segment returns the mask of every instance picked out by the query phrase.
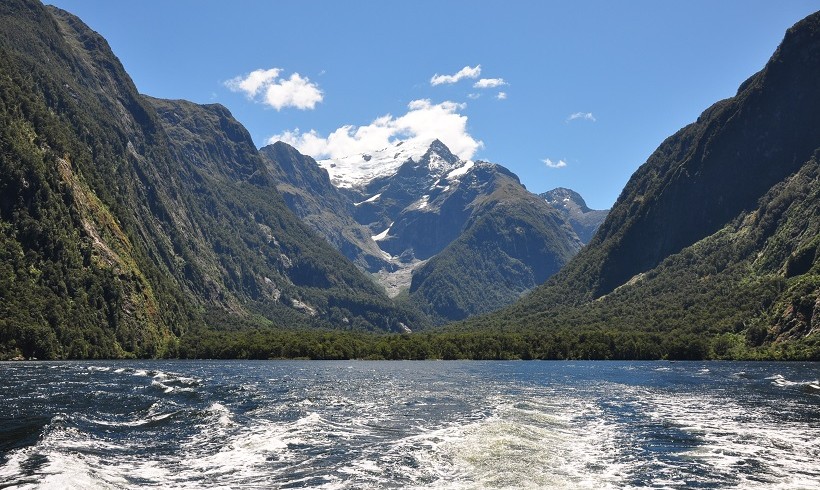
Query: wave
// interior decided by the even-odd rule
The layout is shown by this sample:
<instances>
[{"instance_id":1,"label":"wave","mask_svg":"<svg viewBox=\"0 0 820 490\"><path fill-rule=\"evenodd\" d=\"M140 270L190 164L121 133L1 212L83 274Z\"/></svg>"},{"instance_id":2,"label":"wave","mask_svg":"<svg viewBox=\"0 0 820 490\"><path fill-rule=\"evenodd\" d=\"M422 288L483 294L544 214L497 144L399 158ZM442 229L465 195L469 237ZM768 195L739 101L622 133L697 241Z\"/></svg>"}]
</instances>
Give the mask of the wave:
<instances>
[{"instance_id":1,"label":"wave","mask_svg":"<svg viewBox=\"0 0 820 490\"><path fill-rule=\"evenodd\" d=\"M820 380L798 381L793 381L786 379L782 374L776 374L765 378L765 380L770 380L773 385L781 387L800 387L807 391L811 392L820 391Z\"/></svg>"},{"instance_id":2,"label":"wave","mask_svg":"<svg viewBox=\"0 0 820 490\"><path fill-rule=\"evenodd\" d=\"M389 363L383 372L339 370L332 364L272 365L287 375L271 374L267 363L215 377L206 368L176 373L169 364L148 363L104 371L73 368L50 386L60 386L59 400L89 395L100 404L69 404L74 409L38 420L27 446L10 448L0 458L0 484L23 488L229 488L300 487L338 489L399 487L406 488L580 488L687 487L775 488L811 487L820 475L814 463L820 455L813 394L780 388L788 386L817 391L818 381L792 381L783 377L750 365L741 373L737 367L708 364L709 376L700 375L689 385L667 383L687 367L675 368L672 375L655 372L656 364L638 365L636 375L611 380L550 374L551 364L515 364L516 373L542 369L523 381L488 371L473 377L480 364L470 364L466 378L458 364L436 364L436 369L454 369L442 375L418 372ZM699 363L687 371L697 375L704 367ZM652 382L640 385L641 376L652 377ZM195 397L180 394L185 389L197 392Z\"/></svg>"}]
</instances>

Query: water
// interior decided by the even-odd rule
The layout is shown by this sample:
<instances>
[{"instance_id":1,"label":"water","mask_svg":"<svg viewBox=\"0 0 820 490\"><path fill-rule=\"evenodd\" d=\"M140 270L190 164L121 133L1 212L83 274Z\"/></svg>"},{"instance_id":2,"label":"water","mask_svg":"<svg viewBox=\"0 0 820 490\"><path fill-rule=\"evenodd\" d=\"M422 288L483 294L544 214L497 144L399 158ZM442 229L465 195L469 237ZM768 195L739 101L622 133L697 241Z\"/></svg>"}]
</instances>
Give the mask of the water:
<instances>
[{"instance_id":1,"label":"water","mask_svg":"<svg viewBox=\"0 0 820 490\"><path fill-rule=\"evenodd\" d=\"M0 363L0 488L593 488L820 488L820 364L734 363L501 362L282 362L123 361L117 362Z\"/></svg>"}]
</instances>

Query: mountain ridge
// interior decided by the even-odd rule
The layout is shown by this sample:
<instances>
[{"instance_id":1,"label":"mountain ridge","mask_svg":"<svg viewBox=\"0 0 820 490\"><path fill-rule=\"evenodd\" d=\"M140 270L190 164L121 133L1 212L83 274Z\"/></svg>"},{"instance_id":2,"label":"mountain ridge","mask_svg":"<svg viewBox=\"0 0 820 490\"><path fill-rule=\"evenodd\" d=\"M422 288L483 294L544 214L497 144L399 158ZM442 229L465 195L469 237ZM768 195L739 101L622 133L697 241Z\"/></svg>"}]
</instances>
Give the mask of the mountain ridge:
<instances>
[{"instance_id":1,"label":"mountain ridge","mask_svg":"<svg viewBox=\"0 0 820 490\"><path fill-rule=\"evenodd\" d=\"M399 154L401 162L383 160L386 170L371 165L368 171L380 175L355 186L325 188L307 185L314 198L329 199L323 211L315 211L315 216L326 216L332 212L344 219L342 210L353 206L353 219L370 230L372 240L394 267L376 272L376 279L395 296L407 290L410 302L433 318L434 323L441 323L479 313L484 313L508 304L556 272L580 247L581 243L567 220L569 215L526 190L516 175L504 167L490 162L463 160L452 154L444 143L437 139L418 157L405 159L406 153ZM288 185L299 185L281 172L273 172ZM319 164L311 159L301 158L299 164L315 167ZM297 176L317 169L293 169ZM456 292L455 285L468 285L468 289ZM347 203L339 202L339 195L347 197ZM528 232L509 232L505 227Z\"/></svg>"},{"instance_id":2,"label":"mountain ridge","mask_svg":"<svg viewBox=\"0 0 820 490\"><path fill-rule=\"evenodd\" d=\"M224 328L235 322L267 328L342 326L347 329L401 331L421 318L394 305L372 281L305 227L285 206L246 130L220 105L201 106L181 101L161 101L140 95L105 40L70 13L34 2L11 0L0 5L0 65L0 118L3 122L0 143L0 252L4 273L0 287L0 357L150 357L174 355L179 342L209 325ZM200 132L193 120L209 130Z\"/></svg>"},{"instance_id":3,"label":"mountain ridge","mask_svg":"<svg viewBox=\"0 0 820 490\"><path fill-rule=\"evenodd\" d=\"M820 261L817 251L818 222L816 161L820 144L820 63L820 11L792 26L765 67L741 85L735 97L717 102L702 113L698 120L666 139L631 178L593 240L558 273L510 308L467 324L463 328L488 328L502 324L507 328L541 328L568 333L570 325L598 332L662 332L681 336L667 355L696 358L710 355L731 357L786 338L802 338L819 333Z\"/></svg>"}]
</instances>

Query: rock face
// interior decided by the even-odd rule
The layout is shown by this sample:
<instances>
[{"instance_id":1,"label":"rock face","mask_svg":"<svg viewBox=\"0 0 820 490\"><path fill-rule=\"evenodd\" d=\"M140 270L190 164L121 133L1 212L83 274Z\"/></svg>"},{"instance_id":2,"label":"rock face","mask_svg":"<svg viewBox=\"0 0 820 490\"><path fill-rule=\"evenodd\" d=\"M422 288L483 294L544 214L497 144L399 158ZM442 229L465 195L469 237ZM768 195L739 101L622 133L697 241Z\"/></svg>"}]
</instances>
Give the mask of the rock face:
<instances>
[{"instance_id":1,"label":"rock face","mask_svg":"<svg viewBox=\"0 0 820 490\"><path fill-rule=\"evenodd\" d=\"M424 260L436 254L459 235L468 214L463 202L447 203L447 198L460 187L462 172L468 172L474 163L461 161L440 141L436 140L418 160L408 159L398 168L395 174L375 179L359 190L362 200L356 206L356 217L359 222L367 224L374 233L381 249L395 257L403 257L403 261L415 259Z\"/></svg>"},{"instance_id":2,"label":"rock face","mask_svg":"<svg viewBox=\"0 0 820 490\"><path fill-rule=\"evenodd\" d=\"M816 27L818 15L813 15L788 31L782 43L764 69L742 84L736 96L719 102L709 108L694 122L667 139L633 175L600 229L592 255L603 251L603 256L595 259L598 273L590 291L594 297L606 294L638 273L655 267L666 257L717 231L743 211L753 209L760 198L773 186L798 170L811 156L820 141L820 92L817 88L820 77L820 45Z\"/></svg>"},{"instance_id":3,"label":"rock face","mask_svg":"<svg viewBox=\"0 0 820 490\"><path fill-rule=\"evenodd\" d=\"M557 188L550 191L540 194L551 206L562 211L581 241L585 244L589 242L608 214L609 210L594 210L589 208L581 195L571 189L561 188Z\"/></svg>"},{"instance_id":4,"label":"rock face","mask_svg":"<svg viewBox=\"0 0 820 490\"><path fill-rule=\"evenodd\" d=\"M548 325L557 312L577 307L571 315L577 324L600 324L605 317L610 324L628 318L632 328L667 329L679 324L688 331L746 332L749 342L817 333L816 307L820 284L817 253L820 233L817 167L820 143L820 14L816 12L791 28L765 68L742 84L735 97L715 103L694 122L667 139L633 175L592 241L556 276L495 320L511 325Z\"/></svg>"},{"instance_id":5,"label":"rock face","mask_svg":"<svg viewBox=\"0 0 820 490\"><path fill-rule=\"evenodd\" d=\"M462 178L463 183L441 204L458 203L458 208L467 210L469 214L458 237L445 248L415 271L410 289L410 297L438 323L464 319L471 315L489 312L512 303L524 293L545 281L559 270L581 247L581 242L566 221L564 215L542 199L526 191L514 175L502 167L478 161Z\"/></svg>"},{"instance_id":6,"label":"rock face","mask_svg":"<svg viewBox=\"0 0 820 490\"><path fill-rule=\"evenodd\" d=\"M581 242L567 220L569 214L526 190L515 175L501 165L461 160L437 139L424 150L399 146L375 154L314 163L311 159L271 155L272 165L289 169L279 173L279 189L286 194L303 194L315 204L309 214L300 213L298 201L288 205L309 222L315 218L326 223L314 226L333 244L340 242L327 230L330 223L350 223L349 216L370 231L370 242L377 247L387 265L371 262L371 266L380 267L375 277L393 296L408 290L411 302L438 323L459 319L506 305L556 272L581 247ZM303 179L304 174L322 175L322 186L312 183L314 179ZM309 169L276 164L287 159ZM350 258L367 249L359 241L360 252L345 252ZM276 147L283 150L288 146L277 142ZM328 187L334 181L338 186Z\"/></svg>"},{"instance_id":7,"label":"rock face","mask_svg":"<svg viewBox=\"0 0 820 490\"><path fill-rule=\"evenodd\" d=\"M316 235L289 210L275 188L271 172L254 147L246 130L220 105L202 106L182 101L164 101L141 96L103 38L67 12L31 1L9 0L0 4L0 265L0 357L34 356L39 358L149 356L173 354L177 339L204 325L229 322L286 327L339 327L378 330L401 330L400 323L415 327L417 318L396 307L367 276Z\"/></svg>"},{"instance_id":8,"label":"rock face","mask_svg":"<svg viewBox=\"0 0 820 490\"><path fill-rule=\"evenodd\" d=\"M320 167L313 159L300 153L285 143L279 142L260 149L260 154L265 161L276 183L276 188L283 197L288 207L318 234L326 239L349 259L365 271L376 272L383 270L392 271L396 269L372 239L370 230L356 221L353 216L356 208L349 198L345 195L330 182L328 172Z\"/></svg>"}]
</instances>

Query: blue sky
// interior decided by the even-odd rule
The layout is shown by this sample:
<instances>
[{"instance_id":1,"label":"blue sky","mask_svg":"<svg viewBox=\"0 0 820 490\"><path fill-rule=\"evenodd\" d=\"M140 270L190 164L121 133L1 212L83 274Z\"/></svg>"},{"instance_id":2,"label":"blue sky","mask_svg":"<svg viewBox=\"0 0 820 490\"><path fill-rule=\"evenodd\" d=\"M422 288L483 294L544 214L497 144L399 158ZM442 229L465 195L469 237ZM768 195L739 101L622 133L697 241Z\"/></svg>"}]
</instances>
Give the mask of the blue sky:
<instances>
[{"instance_id":1,"label":"blue sky","mask_svg":"<svg viewBox=\"0 0 820 490\"><path fill-rule=\"evenodd\" d=\"M791 25L820 8L820 1L602 1L378 1L160 1L60 0L50 2L79 16L107 39L142 93L158 97L224 104L247 127L259 147L275 136L283 137L320 157L407 138L423 138L434 132L464 156L501 163L515 172L530 191L541 192L563 185L581 193L593 209L610 207L630 176L665 138L692 121L713 102L733 95L741 82L763 67Z\"/></svg>"}]
</instances>

